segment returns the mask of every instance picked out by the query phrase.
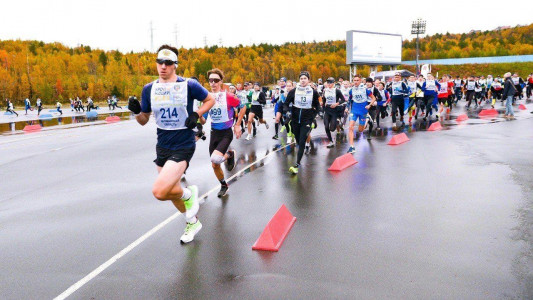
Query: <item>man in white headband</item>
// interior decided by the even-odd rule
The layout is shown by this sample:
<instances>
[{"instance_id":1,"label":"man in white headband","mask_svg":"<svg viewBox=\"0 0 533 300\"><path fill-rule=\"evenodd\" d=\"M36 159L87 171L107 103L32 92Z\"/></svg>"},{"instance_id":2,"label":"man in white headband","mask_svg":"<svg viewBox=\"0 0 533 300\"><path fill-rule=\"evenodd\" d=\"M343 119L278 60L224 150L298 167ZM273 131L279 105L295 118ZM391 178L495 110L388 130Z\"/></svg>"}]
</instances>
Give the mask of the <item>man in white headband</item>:
<instances>
[{"instance_id":1,"label":"man in white headband","mask_svg":"<svg viewBox=\"0 0 533 300\"><path fill-rule=\"evenodd\" d=\"M180 182L182 176L189 165L195 150L195 136L192 128L196 127L199 116L209 111L214 104L214 97L195 80L191 80L175 75L178 61L178 49L164 44L159 48L156 63L159 79L144 86L142 93L142 104L132 96L129 100L128 109L133 112L138 123L144 126L148 121L153 111L157 127L157 141L155 162L159 174L153 186L152 193L159 200L165 201L170 200L178 210L185 214L186 226L185 231L181 238L181 243L187 243L193 240L196 233L201 229L202 225L196 216L199 209L198 187L194 185L182 188ZM194 99L202 101L203 105L194 113L193 109Z\"/></svg>"}]
</instances>

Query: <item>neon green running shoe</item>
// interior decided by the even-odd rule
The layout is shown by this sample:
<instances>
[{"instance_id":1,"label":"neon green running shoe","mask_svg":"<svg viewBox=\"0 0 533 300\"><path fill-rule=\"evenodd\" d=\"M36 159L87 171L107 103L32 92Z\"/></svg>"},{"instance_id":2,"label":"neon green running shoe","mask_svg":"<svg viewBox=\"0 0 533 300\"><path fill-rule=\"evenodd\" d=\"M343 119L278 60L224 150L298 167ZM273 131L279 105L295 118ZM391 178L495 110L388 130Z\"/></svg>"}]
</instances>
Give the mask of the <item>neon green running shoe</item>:
<instances>
[{"instance_id":1,"label":"neon green running shoe","mask_svg":"<svg viewBox=\"0 0 533 300\"><path fill-rule=\"evenodd\" d=\"M198 187L195 185L188 186L188 187L191 191L191 196L188 200L184 200L184 204L186 209L185 215L186 219L189 219L197 215L199 208L198 191Z\"/></svg>"},{"instance_id":2,"label":"neon green running shoe","mask_svg":"<svg viewBox=\"0 0 533 300\"><path fill-rule=\"evenodd\" d=\"M197 219L196 223L187 223L184 233L179 240L183 243L188 243L192 241L197 233L201 230L202 226L201 222Z\"/></svg>"},{"instance_id":3,"label":"neon green running shoe","mask_svg":"<svg viewBox=\"0 0 533 300\"><path fill-rule=\"evenodd\" d=\"M289 172L293 174L298 174L298 166L294 166L289 168Z\"/></svg>"}]
</instances>

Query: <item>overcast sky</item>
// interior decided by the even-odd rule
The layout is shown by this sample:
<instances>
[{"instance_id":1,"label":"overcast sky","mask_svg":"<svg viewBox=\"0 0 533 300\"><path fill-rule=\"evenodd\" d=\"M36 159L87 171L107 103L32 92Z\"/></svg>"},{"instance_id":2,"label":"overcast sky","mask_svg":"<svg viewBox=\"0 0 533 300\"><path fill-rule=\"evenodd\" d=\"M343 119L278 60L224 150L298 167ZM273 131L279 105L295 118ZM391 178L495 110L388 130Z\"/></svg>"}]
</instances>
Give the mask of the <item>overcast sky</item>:
<instances>
[{"instance_id":1,"label":"overcast sky","mask_svg":"<svg viewBox=\"0 0 533 300\"><path fill-rule=\"evenodd\" d=\"M234 46L240 44L247 45L264 42L280 44L290 41L304 41L345 40L347 30L362 30L402 34L404 39L411 39L410 29L412 21L420 17L427 20L427 34L468 32L472 29L489 30L502 25L513 26L533 23L531 0L495 1L490 0L481 2L460 0L438 1L305 1L277 0L255 1L150 1L130 0L126 1L100 0L83 1L73 0L7 0L1 2L0 39L41 40L45 42L57 41L71 47L80 44L107 50L136 51L151 50L150 21L154 24L154 48L164 43L176 44L174 30L177 25L178 45L186 48L204 47L204 36L209 46L214 45Z\"/></svg>"}]
</instances>

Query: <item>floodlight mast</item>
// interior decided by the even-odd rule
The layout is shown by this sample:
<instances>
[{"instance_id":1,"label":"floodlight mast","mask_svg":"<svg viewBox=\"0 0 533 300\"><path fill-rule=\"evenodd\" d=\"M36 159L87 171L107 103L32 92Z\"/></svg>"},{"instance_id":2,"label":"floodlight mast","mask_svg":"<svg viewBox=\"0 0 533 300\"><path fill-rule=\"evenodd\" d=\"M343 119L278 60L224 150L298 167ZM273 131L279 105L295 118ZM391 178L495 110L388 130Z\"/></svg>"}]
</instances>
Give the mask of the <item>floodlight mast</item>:
<instances>
[{"instance_id":1,"label":"floodlight mast","mask_svg":"<svg viewBox=\"0 0 533 300\"><path fill-rule=\"evenodd\" d=\"M419 62L419 34L425 34L426 28L426 21L421 19L422 18L418 18L418 19L412 22L412 27L411 34L415 34L417 35L416 40L416 73L418 76L420 72L419 65L418 60Z\"/></svg>"}]
</instances>

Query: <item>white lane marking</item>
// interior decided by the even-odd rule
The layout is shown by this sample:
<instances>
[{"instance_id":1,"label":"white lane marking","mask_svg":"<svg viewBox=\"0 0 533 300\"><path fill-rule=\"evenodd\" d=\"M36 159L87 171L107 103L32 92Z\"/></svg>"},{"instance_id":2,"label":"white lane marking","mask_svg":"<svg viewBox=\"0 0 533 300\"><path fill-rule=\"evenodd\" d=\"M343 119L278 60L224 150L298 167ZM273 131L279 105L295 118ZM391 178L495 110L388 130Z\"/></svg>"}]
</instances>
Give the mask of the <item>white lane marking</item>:
<instances>
[{"instance_id":1,"label":"white lane marking","mask_svg":"<svg viewBox=\"0 0 533 300\"><path fill-rule=\"evenodd\" d=\"M161 229L173 220L177 218L181 213L178 211L168 218L150 230L125 248L77 282L70 287L58 296L53 299L56 300L61 300L65 299L98 275L122 257L128 253L152 235ZM233 175L226 180L229 181L241 174L247 169L277 152L291 145L292 143L279 148L250 164ZM204 200L210 194L218 189L218 185L201 196L199 200Z\"/></svg>"}]
</instances>

